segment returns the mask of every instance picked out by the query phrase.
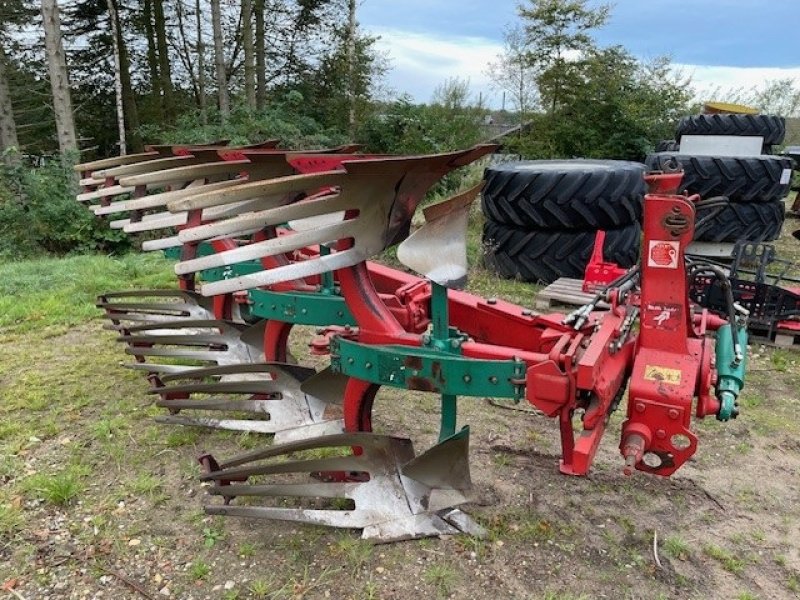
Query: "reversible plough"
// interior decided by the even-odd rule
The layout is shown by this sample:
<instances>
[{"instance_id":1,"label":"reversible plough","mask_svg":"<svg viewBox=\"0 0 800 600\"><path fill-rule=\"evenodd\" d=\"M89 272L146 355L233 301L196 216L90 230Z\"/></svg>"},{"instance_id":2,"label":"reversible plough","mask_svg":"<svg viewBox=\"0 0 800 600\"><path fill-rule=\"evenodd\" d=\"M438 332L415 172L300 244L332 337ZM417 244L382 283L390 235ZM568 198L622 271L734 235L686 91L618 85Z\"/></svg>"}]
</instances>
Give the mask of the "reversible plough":
<instances>
[{"instance_id":1,"label":"reversible plough","mask_svg":"<svg viewBox=\"0 0 800 600\"><path fill-rule=\"evenodd\" d=\"M208 453L201 458L210 492L222 501L206 508L209 513L296 521L362 529L364 537L383 541L462 531L480 534L480 528L456 507L470 500L469 427L458 426L457 397L493 397L528 402L560 424L562 474L587 475L612 411L629 395L620 444L625 470L670 476L696 452L698 439L691 429L691 417L735 418L745 370L746 314L731 301L724 319L689 303L689 285L701 266L688 267L683 254L693 234L694 208L691 199L677 194L682 174L669 169L646 176L651 189L645 200L643 260L597 292L593 301L570 314L537 314L514 304L461 291L468 274L465 236L469 209L479 186L422 210L426 222L411 234L411 219L428 190L445 175L490 153L497 147L485 145L447 154L408 157L359 155L351 147L322 152L288 152L270 147L230 148L220 143L208 146L159 147L143 154L80 165L84 190L80 197L99 215L122 217L111 224L133 233L147 232L144 250L162 250L175 260L180 289L108 293L97 301L134 360L130 366L146 373L167 423L275 434L271 445L220 462ZM373 406L381 386L437 393L441 404L439 443L419 454L408 439L372 433ZM328 367L318 372L294 363L287 342L294 325L316 326L311 352L330 356ZM368 260L395 245L398 259L419 277ZM727 275L707 266L724 289ZM611 306L609 311L595 310L600 301Z\"/></svg>"}]
</instances>

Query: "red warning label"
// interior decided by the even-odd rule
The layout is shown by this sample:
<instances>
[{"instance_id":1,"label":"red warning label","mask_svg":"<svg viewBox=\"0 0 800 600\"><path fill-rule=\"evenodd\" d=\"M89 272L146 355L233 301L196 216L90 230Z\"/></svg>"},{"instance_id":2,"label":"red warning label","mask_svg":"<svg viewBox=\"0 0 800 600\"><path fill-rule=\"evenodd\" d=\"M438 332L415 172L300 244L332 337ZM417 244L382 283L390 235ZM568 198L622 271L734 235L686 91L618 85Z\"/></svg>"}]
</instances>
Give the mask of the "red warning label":
<instances>
[{"instance_id":1,"label":"red warning label","mask_svg":"<svg viewBox=\"0 0 800 600\"><path fill-rule=\"evenodd\" d=\"M652 240L649 242L648 257L648 266L658 268L663 268L676 269L678 265L679 242Z\"/></svg>"}]
</instances>

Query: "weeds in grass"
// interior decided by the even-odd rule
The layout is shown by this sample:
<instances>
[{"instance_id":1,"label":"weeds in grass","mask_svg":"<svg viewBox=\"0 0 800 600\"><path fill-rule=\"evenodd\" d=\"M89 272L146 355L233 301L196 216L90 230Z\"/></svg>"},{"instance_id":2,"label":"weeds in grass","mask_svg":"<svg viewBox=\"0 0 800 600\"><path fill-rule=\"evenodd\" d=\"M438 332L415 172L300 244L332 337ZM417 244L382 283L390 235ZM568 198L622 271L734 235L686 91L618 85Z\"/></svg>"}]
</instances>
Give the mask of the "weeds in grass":
<instances>
[{"instance_id":1,"label":"weeds in grass","mask_svg":"<svg viewBox=\"0 0 800 600\"><path fill-rule=\"evenodd\" d=\"M339 569L326 568L315 577L310 576L308 566L303 568L302 576L297 577L293 577L287 582L279 588L275 589L270 596L270 600L294 600L298 598L304 598L308 596L315 590L321 586L325 585Z\"/></svg>"},{"instance_id":2,"label":"weeds in grass","mask_svg":"<svg viewBox=\"0 0 800 600\"><path fill-rule=\"evenodd\" d=\"M273 580L256 579L251 582L248 591L255 599L260 600L268 598L272 590L275 586Z\"/></svg>"},{"instance_id":3,"label":"weeds in grass","mask_svg":"<svg viewBox=\"0 0 800 600\"><path fill-rule=\"evenodd\" d=\"M363 600L378 600L379 598L378 585L371 579L365 583L362 596Z\"/></svg>"},{"instance_id":4,"label":"weeds in grass","mask_svg":"<svg viewBox=\"0 0 800 600\"><path fill-rule=\"evenodd\" d=\"M441 596L445 596L449 595L451 590L457 579L457 574L454 568L449 565L436 563L429 566L423 571L423 578L425 582L435 587Z\"/></svg>"},{"instance_id":5,"label":"weeds in grass","mask_svg":"<svg viewBox=\"0 0 800 600\"><path fill-rule=\"evenodd\" d=\"M199 438L199 434L197 431L187 428L178 428L171 431L166 437L165 442L168 447L175 448L184 446L195 445Z\"/></svg>"},{"instance_id":6,"label":"weeds in grass","mask_svg":"<svg viewBox=\"0 0 800 600\"><path fill-rule=\"evenodd\" d=\"M527 509L519 508L506 511L491 518L487 524L490 539L495 540L505 537L522 541L543 542L554 539L557 533L569 534L572 530L563 523L554 523L548 519L543 519L539 513Z\"/></svg>"},{"instance_id":7,"label":"weeds in grass","mask_svg":"<svg viewBox=\"0 0 800 600\"><path fill-rule=\"evenodd\" d=\"M738 400L740 405L744 408L749 409L755 408L761 406L766 401L763 395L754 390L749 389L741 394Z\"/></svg>"},{"instance_id":8,"label":"weeds in grass","mask_svg":"<svg viewBox=\"0 0 800 600\"><path fill-rule=\"evenodd\" d=\"M16 478L16 476L21 470L20 461L17 457L10 455L4 455L0 454L0 481L8 482ZM4 450L2 446L0 446L0 453Z\"/></svg>"},{"instance_id":9,"label":"weeds in grass","mask_svg":"<svg viewBox=\"0 0 800 600\"><path fill-rule=\"evenodd\" d=\"M745 564L744 560L738 558L728 551L720 547L713 544L706 544L703 548L704 553L721 564L724 569L734 574L740 574L744 569Z\"/></svg>"},{"instance_id":10,"label":"weeds in grass","mask_svg":"<svg viewBox=\"0 0 800 600\"><path fill-rule=\"evenodd\" d=\"M466 552L474 552L477 558L483 558L487 550L487 544L485 539L484 539L469 535L461 535L456 538L456 543Z\"/></svg>"},{"instance_id":11,"label":"weeds in grass","mask_svg":"<svg viewBox=\"0 0 800 600\"><path fill-rule=\"evenodd\" d=\"M13 534L21 529L24 521L21 511L10 503L2 502L4 503L0 503L0 537L5 538L9 538Z\"/></svg>"},{"instance_id":12,"label":"weeds in grass","mask_svg":"<svg viewBox=\"0 0 800 600\"><path fill-rule=\"evenodd\" d=\"M255 448L262 444L264 440L263 435L261 436L256 435L249 432L242 432L237 438L237 444L241 449L246 450L250 450Z\"/></svg>"},{"instance_id":13,"label":"weeds in grass","mask_svg":"<svg viewBox=\"0 0 800 600\"><path fill-rule=\"evenodd\" d=\"M62 506L67 505L83 491L83 472L73 467L69 467L63 471L54 474L38 473L29 477L22 482L22 489L26 492L41 498L51 504Z\"/></svg>"},{"instance_id":14,"label":"weeds in grass","mask_svg":"<svg viewBox=\"0 0 800 600\"><path fill-rule=\"evenodd\" d=\"M775 349L770 353L770 361L776 371L781 372L786 372L791 367L796 366L795 354L785 350Z\"/></svg>"},{"instance_id":15,"label":"weeds in grass","mask_svg":"<svg viewBox=\"0 0 800 600\"><path fill-rule=\"evenodd\" d=\"M518 526L519 528L515 533L514 537L524 540L537 541L542 542L554 539L554 527L549 521L542 519L532 519L521 522Z\"/></svg>"},{"instance_id":16,"label":"weeds in grass","mask_svg":"<svg viewBox=\"0 0 800 600\"><path fill-rule=\"evenodd\" d=\"M207 577L211 570L209 565L202 561L195 561L190 565L189 572L190 576L195 580L201 580Z\"/></svg>"},{"instance_id":17,"label":"weeds in grass","mask_svg":"<svg viewBox=\"0 0 800 600\"><path fill-rule=\"evenodd\" d=\"M360 539L355 538L348 534L343 534L335 543L332 547L331 551L334 556L338 556L344 558L349 568L354 574L364 566L372 557L373 545Z\"/></svg>"},{"instance_id":18,"label":"weeds in grass","mask_svg":"<svg viewBox=\"0 0 800 600\"><path fill-rule=\"evenodd\" d=\"M90 431L93 437L99 441L109 440L118 436L120 432L128 427L128 422L126 418L119 416L115 417L101 419L93 423L90 427Z\"/></svg>"},{"instance_id":19,"label":"weeds in grass","mask_svg":"<svg viewBox=\"0 0 800 600\"><path fill-rule=\"evenodd\" d=\"M691 553L691 549L688 543L682 538L679 536L675 535L673 536L668 536L664 541L663 547L666 554L673 558L681 560L687 560Z\"/></svg>"},{"instance_id":20,"label":"weeds in grass","mask_svg":"<svg viewBox=\"0 0 800 600\"><path fill-rule=\"evenodd\" d=\"M217 542L224 540L225 536L223 532L219 529L214 527L205 527L202 531L203 539L203 543L206 548L210 548L216 545Z\"/></svg>"},{"instance_id":21,"label":"weeds in grass","mask_svg":"<svg viewBox=\"0 0 800 600\"><path fill-rule=\"evenodd\" d=\"M245 558L251 557L255 555L257 549L256 545L250 542L244 542L239 545L238 549L238 553L240 557Z\"/></svg>"},{"instance_id":22,"label":"weeds in grass","mask_svg":"<svg viewBox=\"0 0 800 600\"><path fill-rule=\"evenodd\" d=\"M138 475L135 479L127 483L126 487L129 492L135 495L146 495L152 497L163 488L161 479L153 475L147 473L143 473Z\"/></svg>"},{"instance_id":23,"label":"weeds in grass","mask_svg":"<svg viewBox=\"0 0 800 600\"><path fill-rule=\"evenodd\" d=\"M506 467L513 464L513 457L509 454L505 452L497 452L492 455L492 460L495 466L502 467Z\"/></svg>"}]
</instances>

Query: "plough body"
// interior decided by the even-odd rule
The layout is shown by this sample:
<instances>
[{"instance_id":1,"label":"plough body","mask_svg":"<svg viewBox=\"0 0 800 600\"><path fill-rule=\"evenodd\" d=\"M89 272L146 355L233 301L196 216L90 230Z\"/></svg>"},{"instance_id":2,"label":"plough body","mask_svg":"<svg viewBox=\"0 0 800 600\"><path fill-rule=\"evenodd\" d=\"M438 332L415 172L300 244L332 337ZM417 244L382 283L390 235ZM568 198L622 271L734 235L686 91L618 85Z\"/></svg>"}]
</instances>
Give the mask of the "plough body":
<instances>
[{"instance_id":1,"label":"plough body","mask_svg":"<svg viewBox=\"0 0 800 600\"><path fill-rule=\"evenodd\" d=\"M481 158L495 147L479 146L462 152L420 157L385 157L335 153L288 153L271 149L183 148L171 152L193 162L163 169L165 149L98 172L85 169L84 181L105 182L92 191L97 215L127 214L126 231L169 229L166 238L146 242L145 249L161 249L174 259L182 291L153 293L151 298L108 294L98 301L141 368L146 370L170 422L275 434L278 444L219 463L211 456L202 457L212 494L223 497L224 505L208 509L214 513L284 519L364 529L364 536L387 540L461 530L480 531L465 514L451 509L469 499L468 429L458 427L457 397L493 397L527 402L559 422L563 474L587 475L611 414L629 394L620 445L627 475L636 470L667 476L678 470L698 449L690 419L713 415L722 420L737 416L736 399L744 381L745 318L732 307L728 321L691 305L684 250L693 237L694 208L691 199L677 194L681 173L652 174L644 212L644 254L641 264L598 290L594 301L570 314L541 315L511 303L458 291L467 279L466 229L470 206L480 186L425 209L426 224L410 235L411 218L426 192L447 172ZM404 440L371 433L374 402L381 386L435 393L442 399L439 443L418 456ZM318 327L311 352L329 355L329 367L318 373L289 364L288 338L294 324ZM267 499L338 499L355 504L355 509L231 506L239 495ZM397 257L420 277L367 260L398 243ZM338 458L273 463L269 459L306 452L342 452ZM132 190L133 200L99 191L116 187ZM319 483L297 483L302 473L315 475ZM595 310L601 300L612 307L607 311ZM166 190L147 195L148 184ZM160 364L163 356L183 363Z\"/></svg>"}]
</instances>

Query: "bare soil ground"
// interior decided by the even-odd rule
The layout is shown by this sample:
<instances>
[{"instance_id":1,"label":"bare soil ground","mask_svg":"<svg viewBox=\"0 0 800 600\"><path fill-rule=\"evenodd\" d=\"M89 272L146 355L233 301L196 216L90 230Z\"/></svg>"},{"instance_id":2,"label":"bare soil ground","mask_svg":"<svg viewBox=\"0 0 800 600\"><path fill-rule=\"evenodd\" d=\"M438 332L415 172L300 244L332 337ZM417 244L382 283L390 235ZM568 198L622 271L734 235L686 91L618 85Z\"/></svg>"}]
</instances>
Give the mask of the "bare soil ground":
<instances>
[{"instance_id":1,"label":"bare soil ground","mask_svg":"<svg viewBox=\"0 0 800 600\"><path fill-rule=\"evenodd\" d=\"M99 319L71 327L45 327L20 333L13 328L0 330L0 582L0 596L34 599L144 598L213 599L377 598L407 600L414 598L530 598L560 600L583 598L674 598L767 599L800 597L800 372L800 352L750 346L750 370L739 419L730 423L697 422L700 445L696 457L670 480L646 476L623 477L617 447L620 415L614 416L589 478L568 478L557 473L559 450L556 422L534 414L494 406L479 398L460 402L460 422L472 425L471 454L476 501L465 509L489 529L487 540L458 536L373 546L351 532L278 523L206 517L201 508L208 499L198 480L197 455L209 449L222 458L268 442L253 436L162 426L151 421L157 410L141 375L118 367L123 352ZM376 405L381 430L410 436L421 449L433 442L438 417L435 399L417 394L381 394ZM788 235L796 221L788 223L780 247L797 258L797 243ZM487 294L497 282L478 273L476 288ZM530 305L533 298L529 288L518 284L514 291Z\"/></svg>"}]
</instances>

